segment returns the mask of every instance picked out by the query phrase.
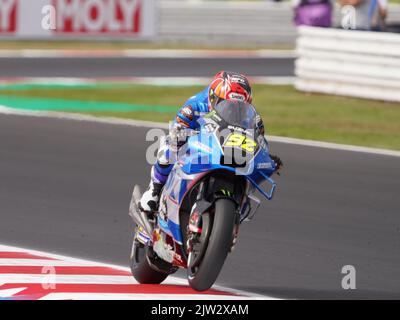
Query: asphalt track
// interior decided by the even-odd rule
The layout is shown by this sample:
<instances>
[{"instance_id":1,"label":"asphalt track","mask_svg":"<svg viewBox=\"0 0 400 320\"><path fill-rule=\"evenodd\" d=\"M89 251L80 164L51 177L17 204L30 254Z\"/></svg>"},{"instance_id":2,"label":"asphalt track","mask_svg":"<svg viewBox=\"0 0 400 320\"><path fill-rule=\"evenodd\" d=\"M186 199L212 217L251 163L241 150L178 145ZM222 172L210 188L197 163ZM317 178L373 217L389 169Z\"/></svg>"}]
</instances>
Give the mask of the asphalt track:
<instances>
[{"instance_id":1,"label":"asphalt track","mask_svg":"<svg viewBox=\"0 0 400 320\"><path fill-rule=\"evenodd\" d=\"M104 57L66 58L59 58L0 58L0 78L21 77L83 77L87 78L108 77L212 77L216 72L216 70L232 70L243 73L249 76L261 76L265 77L284 76L294 76L294 58L224 58L168 58Z\"/></svg>"},{"instance_id":2,"label":"asphalt track","mask_svg":"<svg viewBox=\"0 0 400 320\"><path fill-rule=\"evenodd\" d=\"M280 155L286 165L282 177L276 177L279 186L273 202L264 201L260 210L252 222L243 225L236 250L229 256L217 284L279 297L300 298L400 298L400 217L399 212L400 158L277 143L272 143L272 151ZM147 183L149 167L145 160L145 150L152 142L144 142L147 129L133 127L55 119L36 118L24 116L0 115L0 243L19 246L127 266L131 242L132 223L127 213L132 187L136 182L143 186ZM341 270L344 265L353 265L356 269L356 290L342 290L341 285L342 277Z\"/></svg>"}]
</instances>

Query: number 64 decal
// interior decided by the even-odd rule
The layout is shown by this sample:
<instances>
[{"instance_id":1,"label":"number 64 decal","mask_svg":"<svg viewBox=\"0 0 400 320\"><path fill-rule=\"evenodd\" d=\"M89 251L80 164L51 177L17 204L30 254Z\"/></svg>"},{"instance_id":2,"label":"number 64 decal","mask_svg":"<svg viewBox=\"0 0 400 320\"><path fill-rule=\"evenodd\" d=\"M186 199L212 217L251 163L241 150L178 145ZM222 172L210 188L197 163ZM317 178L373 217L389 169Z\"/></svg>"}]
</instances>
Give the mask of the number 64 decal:
<instances>
[{"instance_id":1,"label":"number 64 decal","mask_svg":"<svg viewBox=\"0 0 400 320\"><path fill-rule=\"evenodd\" d=\"M254 153L256 146L257 148L257 143L252 139L247 137L243 134L231 133L224 144L225 147L238 147L245 150L245 151L250 153Z\"/></svg>"}]
</instances>

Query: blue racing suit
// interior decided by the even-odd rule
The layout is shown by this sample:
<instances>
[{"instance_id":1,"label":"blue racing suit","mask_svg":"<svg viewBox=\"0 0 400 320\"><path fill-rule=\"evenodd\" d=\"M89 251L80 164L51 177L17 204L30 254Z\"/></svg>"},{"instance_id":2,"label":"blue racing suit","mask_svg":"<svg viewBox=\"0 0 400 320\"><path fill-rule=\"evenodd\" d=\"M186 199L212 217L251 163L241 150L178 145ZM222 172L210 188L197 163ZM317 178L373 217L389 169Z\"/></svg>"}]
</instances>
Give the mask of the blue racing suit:
<instances>
[{"instance_id":1,"label":"blue racing suit","mask_svg":"<svg viewBox=\"0 0 400 320\"><path fill-rule=\"evenodd\" d=\"M203 116L209 113L208 98L209 87L206 87L204 90L189 98L183 105L178 112L172 124L172 128L197 130L199 127L198 119ZM173 165L170 160L172 151L171 149L171 145L168 138L163 142L161 144L157 156L157 160L152 171L152 180L156 183L165 184L166 181L172 169Z\"/></svg>"}]
</instances>

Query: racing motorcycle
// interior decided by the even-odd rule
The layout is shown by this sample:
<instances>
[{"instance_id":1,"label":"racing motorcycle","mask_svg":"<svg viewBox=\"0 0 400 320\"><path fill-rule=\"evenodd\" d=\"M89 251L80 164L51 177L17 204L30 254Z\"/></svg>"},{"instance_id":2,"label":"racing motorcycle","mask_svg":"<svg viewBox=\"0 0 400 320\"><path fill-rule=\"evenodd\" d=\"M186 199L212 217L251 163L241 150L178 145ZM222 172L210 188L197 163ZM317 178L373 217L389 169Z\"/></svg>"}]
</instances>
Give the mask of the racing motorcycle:
<instances>
[{"instance_id":1,"label":"racing motorcycle","mask_svg":"<svg viewBox=\"0 0 400 320\"><path fill-rule=\"evenodd\" d=\"M135 223L135 229L130 260L130 265L133 276L140 284L159 284L180 268L187 268L187 278L191 287L199 292L209 289L215 282L229 253L233 250L237 239L240 223L251 220L260 205L260 201L254 194L256 189L270 201L273 196L277 184L269 177L275 172L275 162L270 158L268 145L262 134L255 129L259 117L253 105L242 102L223 101L216 106L212 112L199 119L200 129L198 134L190 136L180 152L161 194L158 209L153 218L138 209L138 204L141 197L140 188L136 185L133 191L129 212ZM269 185L265 189L260 185L264 182Z\"/></svg>"}]
</instances>

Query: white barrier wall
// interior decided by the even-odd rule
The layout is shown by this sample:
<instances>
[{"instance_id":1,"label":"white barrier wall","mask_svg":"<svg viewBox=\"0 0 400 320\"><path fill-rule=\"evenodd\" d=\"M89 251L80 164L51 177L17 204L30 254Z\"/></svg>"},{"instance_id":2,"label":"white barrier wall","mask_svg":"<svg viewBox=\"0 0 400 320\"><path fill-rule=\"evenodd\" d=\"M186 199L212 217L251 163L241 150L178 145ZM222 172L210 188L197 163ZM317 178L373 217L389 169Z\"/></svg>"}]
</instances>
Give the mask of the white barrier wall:
<instances>
[{"instance_id":1,"label":"white barrier wall","mask_svg":"<svg viewBox=\"0 0 400 320\"><path fill-rule=\"evenodd\" d=\"M36 38L44 39L61 38L117 38L140 39L151 37L155 35L155 0L0 0L0 37L29 39Z\"/></svg>"},{"instance_id":2,"label":"white barrier wall","mask_svg":"<svg viewBox=\"0 0 400 320\"><path fill-rule=\"evenodd\" d=\"M298 90L309 92L315 92L351 96L372 99L400 102L400 34L395 34L318 28L302 27L299 30L299 37L297 41L297 50L298 56L295 71L297 77L295 85Z\"/></svg>"},{"instance_id":3,"label":"white barrier wall","mask_svg":"<svg viewBox=\"0 0 400 320\"><path fill-rule=\"evenodd\" d=\"M249 1L221 1L217 0L203 1L189 0L185 1L171 0L160 0L158 4L159 12L159 40L164 41L215 44L237 44L241 45L268 44L294 44L297 36L296 28L293 22L293 9L291 1L278 2L266 1L259 1L255 2ZM400 23L400 5L389 5L388 23ZM340 26L342 18L340 6L336 1L333 20L335 26Z\"/></svg>"},{"instance_id":4,"label":"white barrier wall","mask_svg":"<svg viewBox=\"0 0 400 320\"><path fill-rule=\"evenodd\" d=\"M279 43L288 44L294 44L296 37L296 28L293 23L293 11L289 2L277 3L268 1L254 2L248 1L244 2L238 1L178 1L159 1L159 40L164 41L215 44L243 45Z\"/></svg>"}]
</instances>

